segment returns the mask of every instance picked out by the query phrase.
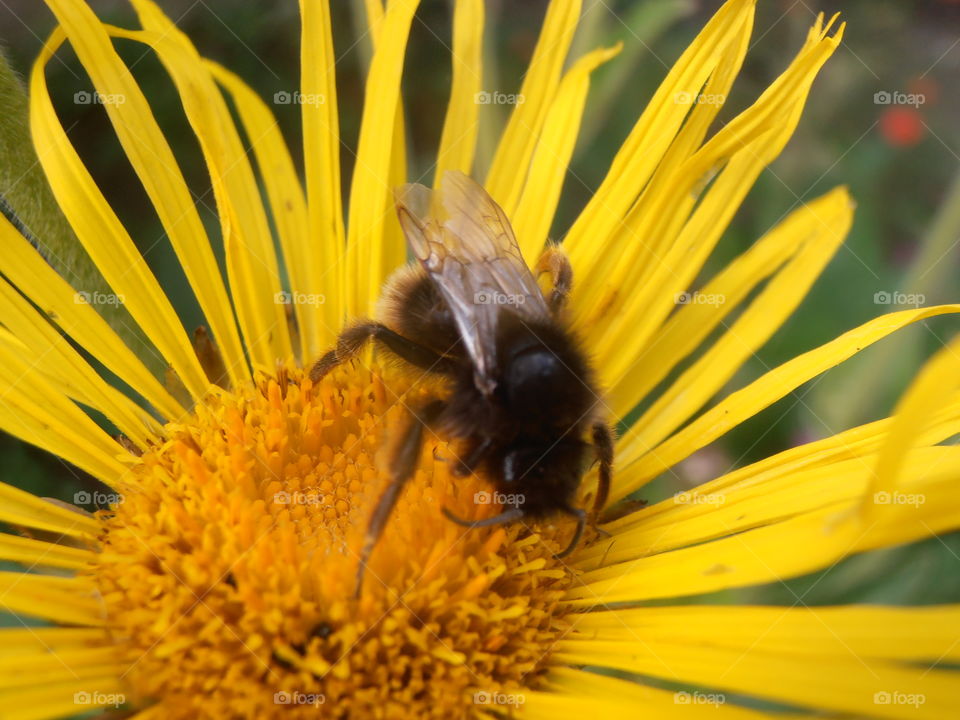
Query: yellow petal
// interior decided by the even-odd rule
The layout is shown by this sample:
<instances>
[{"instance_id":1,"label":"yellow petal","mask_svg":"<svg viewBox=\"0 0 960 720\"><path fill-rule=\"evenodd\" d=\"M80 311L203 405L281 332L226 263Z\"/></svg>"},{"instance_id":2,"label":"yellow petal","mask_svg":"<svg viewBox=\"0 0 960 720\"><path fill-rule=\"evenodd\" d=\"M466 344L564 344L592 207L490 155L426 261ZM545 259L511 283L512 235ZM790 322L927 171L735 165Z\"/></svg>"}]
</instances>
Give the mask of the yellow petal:
<instances>
[{"instance_id":1,"label":"yellow petal","mask_svg":"<svg viewBox=\"0 0 960 720\"><path fill-rule=\"evenodd\" d=\"M875 502L878 492L888 497L896 491L898 480L903 470L909 453L938 411L944 407L946 398L950 398L957 387L960 374L960 336L929 361L919 373L897 406L887 439L877 457L876 468L863 504L864 520L868 522L882 508Z\"/></svg>"},{"instance_id":2,"label":"yellow petal","mask_svg":"<svg viewBox=\"0 0 960 720\"><path fill-rule=\"evenodd\" d=\"M108 670L102 674L70 679L68 681L0 691L0 704L4 709L4 720L43 720L74 716L80 712L103 708L111 708L126 701L126 689L117 675Z\"/></svg>"},{"instance_id":3,"label":"yellow petal","mask_svg":"<svg viewBox=\"0 0 960 720\"><path fill-rule=\"evenodd\" d=\"M324 347L321 343L338 328L322 326L325 321L324 309L327 299L324 293L323 257L320 251L321 243L310 237L307 206L291 156L272 112L253 90L236 75L218 64L208 60L204 63L219 84L230 93L255 155L277 230L291 289L290 295L281 299L291 302L299 333L301 361L306 362L318 355ZM320 102L319 98L305 98L301 95L300 102Z\"/></svg>"},{"instance_id":4,"label":"yellow petal","mask_svg":"<svg viewBox=\"0 0 960 720\"><path fill-rule=\"evenodd\" d=\"M151 417L128 398L103 380L81 356L27 300L5 281L0 280L0 314L7 329L0 331L0 341L7 345L15 338L19 348L10 347L10 352L19 351L29 364L55 381L54 385L76 400L100 411L127 437L143 449L155 439L160 427Z\"/></svg>"},{"instance_id":5,"label":"yellow petal","mask_svg":"<svg viewBox=\"0 0 960 720\"><path fill-rule=\"evenodd\" d=\"M319 280L326 301L322 308L322 321L318 322L316 345L323 348L332 344L343 323L344 309L345 238L341 196L340 145L334 52L328 0L301 0L301 95L317 102L301 103L300 109L303 128L303 145L310 242L315 244L319 265L313 272L319 272Z\"/></svg>"},{"instance_id":6,"label":"yellow petal","mask_svg":"<svg viewBox=\"0 0 960 720\"><path fill-rule=\"evenodd\" d=\"M609 49L598 49L582 57L565 75L553 100L535 148L522 196L512 219L513 229L524 256L528 261L535 262L544 246L557 206L569 163L575 146L590 83L590 73L600 65L615 56L621 50L619 45Z\"/></svg>"},{"instance_id":7,"label":"yellow petal","mask_svg":"<svg viewBox=\"0 0 960 720\"><path fill-rule=\"evenodd\" d=\"M94 518L79 512L74 512L51 502L41 499L30 493L0 482L0 520L7 523L87 539L94 537L100 532L101 526Z\"/></svg>"},{"instance_id":8,"label":"yellow petal","mask_svg":"<svg viewBox=\"0 0 960 720\"><path fill-rule=\"evenodd\" d=\"M563 244L579 277L593 276L595 265L610 248L606 241L626 216L674 140L690 111L691 105L677 102L678 97L696 97L704 84L723 62L736 66L744 39L750 36L755 0L730 0L720 8L673 66L616 155L604 180L568 233Z\"/></svg>"},{"instance_id":9,"label":"yellow petal","mask_svg":"<svg viewBox=\"0 0 960 720\"><path fill-rule=\"evenodd\" d=\"M829 607L707 606L658 607L608 610L578 615L572 638L590 640L629 640L634 635L649 643L686 644L695 652L700 645L753 648L761 652L784 656L827 657L877 659L895 662L947 661L960 658L960 606L902 607L851 606Z\"/></svg>"},{"instance_id":10,"label":"yellow petal","mask_svg":"<svg viewBox=\"0 0 960 720\"><path fill-rule=\"evenodd\" d=\"M101 97L120 99L103 105L126 155L150 198L220 349L231 381L237 383L250 378L228 295L199 213L174 156L142 92L128 69L113 48L109 37L86 4L65 0L51 0L50 6L58 18Z\"/></svg>"},{"instance_id":11,"label":"yellow petal","mask_svg":"<svg viewBox=\"0 0 960 720\"><path fill-rule=\"evenodd\" d=\"M946 305L891 313L874 319L822 346L799 356L770 371L746 387L733 393L655 448L635 443L632 431L628 431L621 440L618 456L619 471L614 478L613 499L621 498L639 488L649 480L758 412L774 403L800 385L895 331L916 321L942 314L960 312L960 305Z\"/></svg>"},{"instance_id":12,"label":"yellow petal","mask_svg":"<svg viewBox=\"0 0 960 720\"><path fill-rule=\"evenodd\" d=\"M898 485L900 496L883 504L868 524L859 521L860 496L840 498L824 506L805 500L815 510L720 539L589 571L579 578L585 584L572 588L569 595L581 605L681 596L783 580L826 567L853 553L914 541L960 526L960 490L954 481L960 470L960 450L952 448L921 448ZM866 484L867 465L854 461L828 468L820 477L820 487L829 486L831 470L838 485ZM608 542L611 561L626 555L644 552L642 545L633 545L638 528ZM735 525L728 525L724 534L738 533ZM801 482L797 488L798 497L803 498L805 490ZM716 525L723 526L721 503ZM762 508L762 501L753 504Z\"/></svg>"},{"instance_id":13,"label":"yellow petal","mask_svg":"<svg viewBox=\"0 0 960 720\"><path fill-rule=\"evenodd\" d=\"M82 244L116 294L115 300L123 304L178 375L195 399L202 398L209 384L172 306L124 227L108 204L71 144L54 111L44 76L45 65L64 37L58 29L42 50L31 72L30 126L38 156L58 203ZM85 55L87 33L81 33L77 40ZM72 14L66 12L60 21L72 20ZM98 62L95 58L86 57L88 63Z\"/></svg>"},{"instance_id":14,"label":"yellow petal","mask_svg":"<svg viewBox=\"0 0 960 720\"><path fill-rule=\"evenodd\" d=\"M482 90L482 62L484 15L484 0L455 0L453 23L452 76L450 96L438 150L434 185L438 186L439 180L447 170L458 170L468 175L471 173L478 132L478 120L479 110L478 95Z\"/></svg>"},{"instance_id":15,"label":"yellow petal","mask_svg":"<svg viewBox=\"0 0 960 720\"><path fill-rule=\"evenodd\" d=\"M487 190L509 217L513 217L519 201L529 166L539 137L559 85L562 69L572 41L581 11L581 0L552 0L548 7L539 38L515 104L494 156L485 184Z\"/></svg>"},{"instance_id":16,"label":"yellow petal","mask_svg":"<svg viewBox=\"0 0 960 720\"><path fill-rule=\"evenodd\" d=\"M1 533L0 538L0 560L12 561L30 566L54 567L77 570L89 565L96 560L96 553L87 550Z\"/></svg>"},{"instance_id":17,"label":"yellow petal","mask_svg":"<svg viewBox=\"0 0 960 720\"><path fill-rule=\"evenodd\" d=\"M149 402L166 419L179 419L187 412L165 389L95 310L62 278L49 266L41 256L5 217L0 216L0 242L5 250L0 254L0 271L70 337Z\"/></svg>"},{"instance_id":18,"label":"yellow petal","mask_svg":"<svg viewBox=\"0 0 960 720\"><path fill-rule=\"evenodd\" d=\"M700 644L694 650L681 644L566 640L560 643L554 656L555 661L613 668L709 688L709 692L737 693L819 710L823 709L863 716L890 718L916 717L934 720L951 717L960 703L960 687L955 673L920 667L899 666L883 661L870 661L849 654L844 657L786 657L754 647L716 647Z\"/></svg>"},{"instance_id":19,"label":"yellow petal","mask_svg":"<svg viewBox=\"0 0 960 720\"><path fill-rule=\"evenodd\" d=\"M790 239L799 246L795 254L715 343L671 384L643 414L631 428L632 441L642 446L651 446L661 442L719 391L749 357L765 343L796 309L846 236L852 223L852 203L846 192L842 190L828 197L829 201L800 216L801 221ZM635 398L636 394L629 391L629 377L611 390L611 397ZM633 407L625 402L613 407L617 416L624 416ZM719 297L715 302L726 303L726 297Z\"/></svg>"},{"instance_id":20,"label":"yellow petal","mask_svg":"<svg viewBox=\"0 0 960 720\"><path fill-rule=\"evenodd\" d=\"M90 585L80 583L73 578L43 576L14 572L0 572L0 607L18 615L34 617L65 624L100 627L103 623L101 602L95 598Z\"/></svg>"},{"instance_id":21,"label":"yellow petal","mask_svg":"<svg viewBox=\"0 0 960 720\"><path fill-rule=\"evenodd\" d=\"M276 301L282 291L278 264L262 198L247 154L220 90L189 39L150 0L131 0L145 31L133 32L110 27L110 35L136 40L150 46L157 54L177 88L187 118L197 138L205 158L218 208L226 253L226 263L231 294L246 348L256 369L274 371L277 361L291 358L292 351L284 304Z\"/></svg>"},{"instance_id":22,"label":"yellow petal","mask_svg":"<svg viewBox=\"0 0 960 720\"><path fill-rule=\"evenodd\" d=\"M133 456L126 452L85 413L51 384L36 368L27 364L15 347L0 343L0 426L6 431L77 465L113 488L125 483L127 468L117 459L117 455L126 455L132 463Z\"/></svg>"},{"instance_id":23,"label":"yellow petal","mask_svg":"<svg viewBox=\"0 0 960 720\"><path fill-rule=\"evenodd\" d=\"M356 162L351 183L347 243L347 276L349 285L346 311L348 316L365 315L371 312L379 295L382 284L393 267L387 267L387 252L384 247L384 227L392 209L391 158L396 144L395 121L399 98L403 61L410 25L419 0L397 0L390 4L383 19L367 82Z\"/></svg>"}]
</instances>

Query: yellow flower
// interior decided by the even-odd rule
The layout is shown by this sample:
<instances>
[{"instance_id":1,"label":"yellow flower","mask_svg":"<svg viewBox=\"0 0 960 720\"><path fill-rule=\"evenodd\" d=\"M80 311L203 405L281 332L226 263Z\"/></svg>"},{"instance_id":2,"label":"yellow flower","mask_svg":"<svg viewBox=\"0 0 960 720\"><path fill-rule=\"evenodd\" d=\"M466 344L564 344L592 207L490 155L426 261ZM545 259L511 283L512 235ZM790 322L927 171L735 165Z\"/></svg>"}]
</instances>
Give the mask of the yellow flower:
<instances>
[{"instance_id":1,"label":"yellow flower","mask_svg":"<svg viewBox=\"0 0 960 720\"><path fill-rule=\"evenodd\" d=\"M372 313L382 282L406 257L390 191L407 179L399 79L416 1L367 2L374 42L346 221L342 218L337 103L329 11L320 0L302 0L302 86L305 188L267 105L229 71L199 56L187 38L148 0L133 0L141 30L102 25L82 0L46 0L60 23L30 74L30 124L36 150L61 209L113 292L107 299L68 285L9 221L1 221L0 427L103 480L109 512L89 513L0 484L0 520L24 531L0 535L0 558L25 568L0 573L0 603L20 623L0 632L0 705L4 718L55 718L123 704L138 718L460 717L490 713L520 717L762 717L754 698L839 716L947 718L960 711L956 673L934 666L960 660L960 607L760 607L689 604L683 598L782 580L829 566L847 555L919 539L960 526L960 452L942 443L960 431L956 344L935 358L905 397L896 416L783 452L609 523L565 561L553 558L572 530L565 519L467 531L442 517L444 506L469 516L484 480L452 478L444 438L428 437L417 467L371 559L362 596L352 597L357 554L373 503L384 485L382 455L410 402L436 391L435 383L374 362L347 364L314 385L301 370L330 346L348 318ZM690 289L752 182L783 148L797 124L813 78L839 44L843 27L819 18L791 64L754 103L707 137L750 45L753 0L728 0L677 61L616 156L601 187L563 237L575 274L571 321L594 358L612 420L647 402L641 416L619 440L612 500L617 506L651 480L810 379L902 326L960 308L954 305L890 313L786 363L702 410L795 308L850 228L852 202L842 187L798 209L695 292ZM617 51L598 49L563 69L581 8L578 0L554 0L484 185L509 215L528 261L535 260L547 240L594 69ZM82 63L190 281L211 333L190 336L57 120L45 82L45 65L66 38ZM227 282L180 170L142 92L112 46L118 37L152 48L171 75L208 166L221 223ZM452 93L434 172L472 171L481 92L482 1L455 3ZM120 302L170 368L167 382L159 382L96 312L96 302ZM111 386L64 336L118 378L124 390ZM225 99L234 103L256 163L248 156ZM87 410L101 412L123 437L118 441L92 419ZM696 358L652 398L674 367ZM593 470L582 483L584 497L596 486Z\"/></svg>"}]
</instances>

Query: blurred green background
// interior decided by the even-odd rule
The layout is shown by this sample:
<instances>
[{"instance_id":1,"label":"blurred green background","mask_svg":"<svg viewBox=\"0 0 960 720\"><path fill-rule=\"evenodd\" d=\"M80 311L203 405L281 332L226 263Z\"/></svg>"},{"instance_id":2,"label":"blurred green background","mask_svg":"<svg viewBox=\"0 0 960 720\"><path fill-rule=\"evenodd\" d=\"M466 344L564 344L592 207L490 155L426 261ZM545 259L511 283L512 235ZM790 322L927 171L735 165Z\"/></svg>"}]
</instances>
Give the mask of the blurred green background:
<instances>
[{"instance_id":1,"label":"blurred green background","mask_svg":"<svg viewBox=\"0 0 960 720\"><path fill-rule=\"evenodd\" d=\"M800 127L781 157L761 176L709 264L705 278L745 248L794 208L839 184L848 184L858 204L853 232L796 314L729 384L731 389L875 316L896 308L883 300L898 293L923 296L921 305L957 301L960 215L960 3L943 0L759 0L751 53L718 122L724 123L753 100L787 66L818 12L841 12L848 25L843 44L816 81ZM554 235L560 235L601 180L608 163L668 68L721 3L692 0L584 1L585 15L574 53L623 40L624 53L595 74L581 141L566 183ZM887 414L921 362L960 328L955 318L936 318L897 335L798 390L685 463L650 491L653 498L687 487L780 450ZM160 227L99 106L74 102L75 93L93 89L68 48L50 65L48 76L61 119L91 170L169 293L190 330L203 322ZM240 74L266 99L298 88L299 26L296 0L249 4L217 0L161 0L160 4L204 53ZM846 561L829 571L784 584L738 592L737 599L810 604L857 600L924 603L960 600L960 535L953 535ZM424 0L413 27L403 80L412 178L429 177L449 89L450 8L444 0ZM488 25L484 88L515 93L539 32L546 0L510 1L487 1ZM217 233L213 202L202 159L168 79L156 59L130 42L117 45L134 70L175 150L212 233ZM370 51L360 0L333 0L341 128L345 142L355 145L362 104L362 79ZM59 460L5 436L0 439L0 462L6 479L39 494L68 499L93 481ZM15 69L25 76L54 20L38 0L0 1L0 38ZM503 118L495 106L487 107L477 166L485 168ZM297 105L273 105L296 157L300 148ZM101 17L118 25L134 26L127 3L104 0L94 4ZM352 155L344 152L344 187L348 187Z\"/></svg>"}]
</instances>

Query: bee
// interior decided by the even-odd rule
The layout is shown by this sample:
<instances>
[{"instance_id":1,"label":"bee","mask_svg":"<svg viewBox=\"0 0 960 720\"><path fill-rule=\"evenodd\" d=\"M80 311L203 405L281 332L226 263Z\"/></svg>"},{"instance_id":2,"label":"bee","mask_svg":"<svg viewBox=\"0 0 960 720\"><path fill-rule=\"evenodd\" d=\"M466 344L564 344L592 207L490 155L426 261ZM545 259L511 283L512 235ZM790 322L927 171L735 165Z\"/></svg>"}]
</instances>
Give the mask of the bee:
<instances>
[{"instance_id":1,"label":"bee","mask_svg":"<svg viewBox=\"0 0 960 720\"><path fill-rule=\"evenodd\" d=\"M506 215L481 186L461 172L447 171L437 191L412 183L396 189L393 195L400 223L416 261L392 274L385 287L376 321L362 319L345 328L332 349L317 361L309 374L315 382L373 342L412 366L444 378L447 391L413 408L388 463L389 483L374 508L360 556L356 589L359 596L364 570L403 487L414 472L425 429L461 441L462 455L454 461L453 474L463 477L479 471L503 497L517 499L496 515L476 522L459 518L444 507L444 515L460 525L475 528L566 514L578 523L566 548L555 556L562 559L579 544L588 519L586 510L574 506L574 498L591 454L598 460L598 484L591 515L595 522L608 497L613 461L613 435L600 410L602 405L587 358L563 320L564 305L572 285L572 269L566 257L555 245L544 252L535 269L550 274L553 288L545 296L524 260Z\"/></svg>"}]
</instances>

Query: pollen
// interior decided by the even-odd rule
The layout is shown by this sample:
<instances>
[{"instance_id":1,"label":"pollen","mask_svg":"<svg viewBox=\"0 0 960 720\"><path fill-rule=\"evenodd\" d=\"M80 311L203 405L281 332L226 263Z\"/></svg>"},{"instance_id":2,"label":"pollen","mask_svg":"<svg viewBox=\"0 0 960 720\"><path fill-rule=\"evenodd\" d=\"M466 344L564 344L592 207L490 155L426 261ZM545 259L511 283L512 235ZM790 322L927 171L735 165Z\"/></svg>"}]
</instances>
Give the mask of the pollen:
<instances>
[{"instance_id":1,"label":"pollen","mask_svg":"<svg viewBox=\"0 0 960 720\"><path fill-rule=\"evenodd\" d=\"M389 481L385 473L391 447L409 420L409 409L438 388L404 379L399 371L351 365L340 367L315 386L299 369L286 368L239 391L219 390L184 420L165 427L165 441L141 455L130 490L103 518L100 561L90 572L104 602L105 624L128 669L124 678L135 706L158 705L163 717L319 717L368 717L465 718L489 709L490 698L516 698L538 683L554 643L570 628L561 600L574 576L553 554L564 546L572 529L565 520L531 527L522 523L486 529L465 529L442 516L444 506L464 518L480 519L499 511L482 477L455 478L450 471L456 448L427 430L416 475L409 480L371 557L359 598L355 594L358 555L373 507Z\"/></svg>"}]
</instances>

